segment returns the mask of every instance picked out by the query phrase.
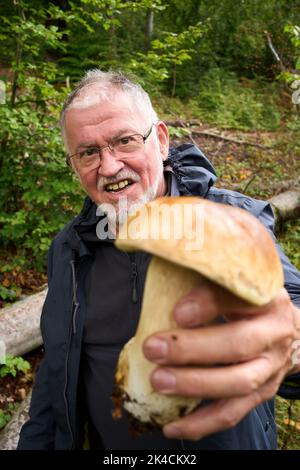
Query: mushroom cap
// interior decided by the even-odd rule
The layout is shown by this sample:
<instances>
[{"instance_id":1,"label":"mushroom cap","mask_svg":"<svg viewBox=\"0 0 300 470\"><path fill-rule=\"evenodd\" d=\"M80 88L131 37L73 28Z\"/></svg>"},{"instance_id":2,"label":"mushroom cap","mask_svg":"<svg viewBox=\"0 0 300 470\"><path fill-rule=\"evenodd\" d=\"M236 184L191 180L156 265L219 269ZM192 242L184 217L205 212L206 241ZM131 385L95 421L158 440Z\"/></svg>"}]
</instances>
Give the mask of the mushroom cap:
<instances>
[{"instance_id":1,"label":"mushroom cap","mask_svg":"<svg viewBox=\"0 0 300 470\"><path fill-rule=\"evenodd\" d=\"M120 229L116 243L117 247L122 250L131 251L142 250L198 272L210 280L220 285L246 301L258 305L266 304L274 298L283 284L283 273L279 256L271 236L263 225L252 215L245 210L195 197L187 197L183 196L158 198L143 206L134 214L128 217L127 221Z\"/></svg>"}]
</instances>

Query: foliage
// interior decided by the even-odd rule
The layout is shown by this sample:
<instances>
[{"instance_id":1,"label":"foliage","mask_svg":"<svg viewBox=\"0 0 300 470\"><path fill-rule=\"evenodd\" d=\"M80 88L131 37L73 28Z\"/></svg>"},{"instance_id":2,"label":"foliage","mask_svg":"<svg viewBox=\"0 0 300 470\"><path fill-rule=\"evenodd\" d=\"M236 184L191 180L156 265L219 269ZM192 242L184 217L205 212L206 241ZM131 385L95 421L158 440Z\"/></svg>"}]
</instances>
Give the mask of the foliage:
<instances>
[{"instance_id":1,"label":"foliage","mask_svg":"<svg viewBox=\"0 0 300 470\"><path fill-rule=\"evenodd\" d=\"M169 125L168 128L170 138L177 138L181 139L187 137L185 136L189 136L190 132L189 129L182 128L178 127L174 127Z\"/></svg>"},{"instance_id":2,"label":"foliage","mask_svg":"<svg viewBox=\"0 0 300 470\"><path fill-rule=\"evenodd\" d=\"M50 98L47 102L49 113L48 115L37 106L33 109L28 103L10 109L3 106L0 110L1 136L4 149L1 155L0 196L0 208L1 242L7 244L22 245L37 260L48 248L51 238L69 219L76 207L77 186L64 163L64 157L55 118L51 111Z\"/></svg>"},{"instance_id":3,"label":"foliage","mask_svg":"<svg viewBox=\"0 0 300 470\"><path fill-rule=\"evenodd\" d=\"M6 426L11 419L16 407L16 404L12 403L11 402L8 406L8 409L5 410L1 410L0 408L0 430Z\"/></svg>"},{"instance_id":4,"label":"foliage","mask_svg":"<svg viewBox=\"0 0 300 470\"><path fill-rule=\"evenodd\" d=\"M151 50L146 53L138 52L136 58L132 58L128 65L129 70L142 77L147 84L155 91L159 90L158 83L161 84L165 81L171 79L171 95L175 96L177 75L181 69L183 73L181 66L192 60L192 56L197 50L192 48L200 37L202 36L205 30L204 26L200 23L197 24L189 27L180 33L170 32L162 32L162 38L153 40L151 46Z\"/></svg>"},{"instance_id":5,"label":"foliage","mask_svg":"<svg viewBox=\"0 0 300 470\"><path fill-rule=\"evenodd\" d=\"M45 24L49 12L47 8L34 10L29 2L16 2L14 16L6 18L0 36L2 42L8 41L10 47L12 78L7 81L7 95L6 104L0 107L0 143L1 147L0 160L0 226L1 230L0 241L4 246L21 246L33 264L42 269L45 264L45 255L52 237L67 221L78 207L81 198L77 186L64 162L63 148L57 125L58 116L57 112L67 90L63 87L59 88L55 87L55 81L61 75L55 64L44 60L44 55L47 50L62 50L63 46L61 42L62 34L57 27ZM9 293L2 290L1 294L7 297ZM15 34L11 35L11 29Z\"/></svg>"},{"instance_id":6,"label":"foliage","mask_svg":"<svg viewBox=\"0 0 300 470\"><path fill-rule=\"evenodd\" d=\"M5 286L1 285L0 285L0 298L2 298L4 300L12 301L16 300L17 296L16 290L12 289L7 289Z\"/></svg>"},{"instance_id":7,"label":"foliage","mask_svg":"<svg viewBox=\"0 0 300 470\"><path fill-rule=\"evenodd\" d=\"M276 419L278 431L278 448L281 450L299 450L300 446L300 424L299 420L300 412L300 405L299 400L287 400L277 396L276 399L276 409L277 419Z\"/></svg>"},{"instance_id":8,"label":"foliage","mask_svg":"<svg viewBox=\"0 0 300 470\"><path fill-rule=\"evenodd\" d=\"M292 60L294 68L291 67L291 63L286 70L282 70L278 77L281 80L290 86L291 90L295 90L292 93L292 100L295 105L300 105L300 26L288 24L284 27L284 32L289 36L290 42L294 45Z\"/></svg>"},{"instance_id":9,"label":"foliage","mask_svg":"<svg viewBox=\"0 0 300 470\"><path fill-rule=\"evenodd\" d=\"M300 243L300 220L292 220L294 221L289 221L285 223L283 228L279 236L280 241L284 251L294 265L300 270L300 253L299 249Z\"/></svg>"},{"instance_id":10,"label":"foliage","mask_svg":"<svg viewBox=\"0 0 300 470\"><path fill-rule=\"evenodd\" d=\"M275 87L258 80L254 83L244 78L239 79L233 72L227 72L219 68L210 69L203 77L199 85L198 96L192 99L190 103L193 109L194 114L207 121L222 127L233 128L245 130L256 129L277 129L280 123L280 112L278 108L276 92Z\"/></svg>"},{"instance_id":11,"label":"foliage","mask_svg":"<svg viewBox=\"0 0 300 470\"><path fill-rule=\"evenodd\" d=\"M29 371L31 367L29 362L25 360L21 357L15 357L10 355L6 355L5 360L5 364L0 365L0 378L2 378L8 375L11 375L12 377L16 377L17 373L20 372L25 374Z\"/></svg>"}]
</instances>

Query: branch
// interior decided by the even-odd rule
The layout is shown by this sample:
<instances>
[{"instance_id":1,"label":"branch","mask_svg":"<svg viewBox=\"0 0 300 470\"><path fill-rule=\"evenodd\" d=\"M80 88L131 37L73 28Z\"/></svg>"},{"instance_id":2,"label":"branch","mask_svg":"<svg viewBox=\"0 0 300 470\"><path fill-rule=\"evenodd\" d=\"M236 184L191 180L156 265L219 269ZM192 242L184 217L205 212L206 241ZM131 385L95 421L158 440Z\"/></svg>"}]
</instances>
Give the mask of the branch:
<instances>
[{"instance_id":1,"label":"branch","mask_svg":"<svg viewBox=\"0 0 300 470\"><path fill-rule=\"evenodd\" d=\"M210 137L230 142L240 145L245 145L257 147L261 149L266 150L273 148L272 146L266 146L258 143L242 140L237 139L213 132L210 130L198 130L194 128L192 130L191 126L196 125L201 125L200 121L193 121L185 123L181 120L173 120L175 121L170 120L165 122L167 126L177 127L181 127L189 131L189 135L194 144L196 144L191 135L199 136Z\"/></svg>"},{"instance_id":2,"label":"branch","mask_svg":"<svg viewBox=\"0 0 300 470\"><path fill-rule=\"evenodd\" d=\"M286 68L283 63L281 59L272 42L270 34L269 35L268 31L264 31L265 34L267 38L267 42L272 54L280 68L282 72L286 71Z\"/></svg>"},{"instance_id":3,"label":"branch","mask_svg":"<svg viewBox=\"0 0 300 470\"><path fill-rule=\"evenodd\" d=\"M277 182L270 185L272 186L270 186L274 192L282 192L288 190L292 188L299 188L300 190L300 176L294 180L288 180L281 182Z\"/></svg>"},{"instance_id":4,"label":"branch","mask_svg":"<svg viewBox=\"0 0 300 470\"><path fill-rule=\"evenodd\" d=\"M181 127L189 132L189 137L193 143L194 145L198 145L197 144L193 138L192 136L192 132L190 128L186 126L184 122L180 120L181 121L178 121L180 127Z\"/></svg>"},{"instance_id":5,"label":"branch","mask_svg":"<svg viewBox=\"0 0 300 470\"><path fill-rule=\"evenodd\" d=\"M211 137L222 140L227 141L241 145L245 145L257 147L264 150L267 150L272 148L272 146L266 146L261 144L243 140L240 140L233 138L214 133L208 130L209 131L202 131L192 130L192 134L196 135L197 136L202 136Z\"/></svg>"},{"instance_id":6,"label":"branch","mask_svg":"<svg viewBox=\"0 0 300 470\"><path fill-rule=\"evenodd\" d=\"M279 182L269 183L268 185L268 189L274 194L282 193L291 189L299 189L300 191L300 176L294 180L287 180ZM244 193L254 179L253 176L257 177L257 172L252 176L251 177L249 183L247 182L245 187L240 183L233 183L230 185L230 189L243 192ZM257 191L265 190L265 185L264 183L261 185L257 184L256 188L256 192Z\"/></svg>"}]
</instances>

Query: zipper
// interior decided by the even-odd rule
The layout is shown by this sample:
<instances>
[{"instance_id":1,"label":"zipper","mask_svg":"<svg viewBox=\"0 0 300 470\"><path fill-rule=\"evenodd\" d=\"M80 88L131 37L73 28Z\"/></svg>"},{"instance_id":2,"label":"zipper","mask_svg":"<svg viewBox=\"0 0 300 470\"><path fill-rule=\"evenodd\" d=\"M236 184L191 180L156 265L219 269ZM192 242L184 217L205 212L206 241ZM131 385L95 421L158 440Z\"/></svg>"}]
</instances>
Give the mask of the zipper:
<instances>
[{"instance_id":1,"label":"zipper","mask_svg":"<svg viewBox=\"0 0 300 470\"><path fill-rule=\"evenodd\" d=\"M77 312L79 307L79 303L77 299L77 292L76 271L76 265L75 267L76 261L77 260L73 259L70 261L72 273L72 276L73 297L72 303L73 305L72 310L73 308L72 315L72 325L73 335L77 334L76 333L76 322Z\"/></svg>"},{"instance_id":2,"label":"zipper","mask_svg":"<svg viewBox=\"0 0 300 470\"><path fill-rule=\"evenodd\" d=\"M130 276L132 284L131 299L133 303L137 303L138 299L137 279L138 274L137 267L136 259L135 255L129 254L129 256L131 264L131 271Z\"/></svg>"},{"instance_id":3,"label":"zipper","mask_svg":"<svg viewBox=\"0 0 300 470\"><path fill-rule=\"evenodd\" d=\"M73 291L72 306L72 324L70 328L67 353L65 363L65 383L63 395L64 395L64 400L66 412L67 423L69 431L71 436L72 442L71 449L73 448L74 436L71 424L70 417L69 407L67 398L68 378L68 365L69 359L70 349L72 338L72 334L75 335L76 333L76 321L77 311L79 307L79 303L77 300L77 293L76 270L76 265L75 267L76 262L75 258L70 261L72 276L72 287Z\"/></svg>"},{"instance_id":4,"label":"zipper","mask_svg":"<svg viewBox=\"0 0 300 470\"><path fill-rule=\"evenodd\" d=\"M67 423L68 427L71 437L72 440L71 449L73 448L74 438L73 432L70 420L69 407L67 397L68 377L68 367L69 355L72 332L72 330L70 327L70 332L69 337L67 354L65 364L65 379L64 394L63 392L66 412Z\"/></svg>"}]
</instances>

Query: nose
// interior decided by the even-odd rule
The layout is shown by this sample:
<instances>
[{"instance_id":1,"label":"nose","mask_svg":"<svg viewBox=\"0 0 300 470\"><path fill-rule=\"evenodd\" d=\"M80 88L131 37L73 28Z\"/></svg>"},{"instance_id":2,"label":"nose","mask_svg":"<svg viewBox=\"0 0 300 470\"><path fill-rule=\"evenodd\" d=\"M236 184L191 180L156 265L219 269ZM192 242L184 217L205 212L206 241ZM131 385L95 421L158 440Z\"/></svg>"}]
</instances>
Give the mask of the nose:
<instances>
[{"instance_id":1,"label":"nose","mask_svg":"<svg viewBox=\"0 0 300 470\"><path fill-rule=\"evenodd\" d=\"M124 163L120 160L119 160L113 155L112 154L108 148L106 148L102 150L101 157L101 165L99 166L98 173L102 176L108 177L116 175L124 166Z\"/></svg>"}]
</instances>

